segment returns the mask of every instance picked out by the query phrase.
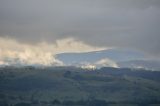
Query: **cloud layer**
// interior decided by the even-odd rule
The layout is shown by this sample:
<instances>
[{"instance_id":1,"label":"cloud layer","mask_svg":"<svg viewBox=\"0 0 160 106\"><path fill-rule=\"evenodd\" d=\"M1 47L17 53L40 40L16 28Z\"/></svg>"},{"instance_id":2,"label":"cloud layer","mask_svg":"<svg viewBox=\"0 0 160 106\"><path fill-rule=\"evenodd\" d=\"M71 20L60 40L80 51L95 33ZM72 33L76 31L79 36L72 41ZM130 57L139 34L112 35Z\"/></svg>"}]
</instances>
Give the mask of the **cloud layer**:
<instances>
[{"instance_id":1,"label":"cloud layer","mask_svg":"<svg viewBox=\"0 0 160 106\"><path fill-rule=\"evenodd\" d=\"M22 44L13 39L5 38L1 38L0 36L0 65L18 65L16 64L23 65L43 65L48 66L52 65L55 66L64 65L63 62L62 62L55 58L55 55L59 53L66 52L84 52L98 50L102 50L105 48L98 48L87 45L82 42L78 41L75 41L75 40L71 38L59 40L55 41L57 42L52 44L51 43L49 44L46 42L36 43L38 44L34 45Z\"/></svg>"},{"instance_id":2,"label":"cloud layer","mask_svg":"<svg viewBox=\"0 0 160 106\"><path fill-rule=\"evenodd\" d=\"M1 38L6 38L13 39L18 43L17 45L29 45L24 47L29 48L30 52L36 51L37 49L32 51L31 46L43 44L42 46L47 45L47 47L43 47L44 49L50 47L50 45L55 44L59 41L70 38L75 41L72 45L75 45L76 40L81 43L76 46L69 46L72 50L70 51L82 51L94 46L102 48L104 47L127 48L139 50L151 55L155 58L159 58L160 54L160 16L160 0L66 0L68 1L60 0L10 0L0 0L0 34ZM64 52L69 51L66 47L60 48L55 52L59 51ZM50 57L51 56L50 52L46 51L46 55ZM1 41L1 47L6 43ZM14 49L11 44L10 50ZM76 49L78 47L84 47L84 49L80 48ZM2 49L1 52L5 52Z\"/></svg>"}]
</instances>

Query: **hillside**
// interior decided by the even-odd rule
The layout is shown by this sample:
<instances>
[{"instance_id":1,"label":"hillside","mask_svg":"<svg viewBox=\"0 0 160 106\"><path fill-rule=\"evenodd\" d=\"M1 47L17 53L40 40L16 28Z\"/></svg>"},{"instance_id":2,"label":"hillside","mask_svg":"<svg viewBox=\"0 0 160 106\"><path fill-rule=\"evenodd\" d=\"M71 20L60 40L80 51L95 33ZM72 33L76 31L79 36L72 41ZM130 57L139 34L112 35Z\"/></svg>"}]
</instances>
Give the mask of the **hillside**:
<instances>
[{"instance_id":1,"label":"hillside","mask_svg":"<svg viewBox=\"0 0 160 106\"><path fill-rule=\"evenodd\" d=\"M155 104L154 106L160 104L160 72L156 71L136 70L130 69L124 68L126 69L121 69L105 67L100 69L93 70L89 70L73 67L48 67L44 68L26 67L22 67L18 68L14 67L6 67L4 68L0 68L0 106L8 106L12 104L12 106L67 106L107 106L124 105L124 104L128 105L143 106Z\"/></svg>"}]
</instances>

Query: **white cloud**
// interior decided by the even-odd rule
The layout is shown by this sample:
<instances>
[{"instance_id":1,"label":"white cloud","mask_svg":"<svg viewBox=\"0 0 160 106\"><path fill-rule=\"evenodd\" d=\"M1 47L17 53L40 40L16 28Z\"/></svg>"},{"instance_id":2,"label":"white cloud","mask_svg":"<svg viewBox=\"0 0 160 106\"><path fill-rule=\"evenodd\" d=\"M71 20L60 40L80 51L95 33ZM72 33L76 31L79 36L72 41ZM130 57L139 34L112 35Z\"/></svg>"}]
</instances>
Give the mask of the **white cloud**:
<instances>
[{"instance_id":1,"label":"white cloud","mask_svg":"<svg viewBox=\"0 0 160 106\"><path fill-rule=\"evenodd\" d=\"M0 64L3 65L14 65L18 64L27 65L46 65L44 66L53 65L63 65L65 64L61 61L56 59L55 56L56 54L66 52L85 52L99 50L105 49L103 48L98 48L87 45L80 41L76 41L76 40L72 38L68 38L55 41L57 42L52 44L51 43L43 42L33 45L25 44L18 42L17 41L13 39L5 38L0 37Z\"/></svg>"},{"instance_id":2,"label":"white cloud","mask_svg":"<svg viewBox=\"0 0 160 106\"><path fill-rule=\"evenodd\" d=\"M84 64L86 65L82 65L81 68L85 69L89 69L93 70L96 69L96 66L92 64Z\"/></svg>"},{"instance_id":3,"label":"white cloud","mask_svg":"<svg viewBox=\"0 0 160 106\"><path fill-rule=\"evenodd\" d=\"M116 64L117 63L111 60L112 59L104 58L106 59L102 59L98 61L95 63L96 65L102 67L100 66L107 67L113 67L117 68L120 67Z\"/></svg>"},{"instance_id":4,"label":"white cloud","mask_svg":"<svg viewBox=\"0 0 160 106\"><path fill-rule=\"evenodd\" d=\"M92 69L93 70L100 67L110 67L119 68L118 64L112 60L107 58L103 58L105 59L102 59L96 62L90 63L92 62L81 62L83 63L76 65L79 67L86 69Z\"/></svg>"}]
</instances>

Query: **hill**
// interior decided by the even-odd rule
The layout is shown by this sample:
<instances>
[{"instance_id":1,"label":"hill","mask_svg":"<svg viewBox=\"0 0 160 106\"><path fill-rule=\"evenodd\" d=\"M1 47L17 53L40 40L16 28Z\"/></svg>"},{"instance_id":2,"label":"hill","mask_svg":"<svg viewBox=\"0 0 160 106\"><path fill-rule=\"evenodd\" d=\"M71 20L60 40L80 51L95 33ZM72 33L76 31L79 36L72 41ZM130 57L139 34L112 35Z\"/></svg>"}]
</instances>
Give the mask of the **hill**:
<instances>
[{"instance_id":1,"label":"hill","mask_svg":"<svg viewBox=\"0 0 160 106\"><path fill-rule=\"evenodd\" d=\"M0 69L0 106L10 106L8 105L16 106L112 106L119 105L117 106L123 105L122 106L126 105L137 106L152 105L157 106L156 105L160 104L160 72L156 71L136 70L125 68L114 68L104 67L100 69L90 70L73 67L48 67L44 68L26 67L18 67L20 68L12 67L5 67Z\"/></svg>"}]
</instances>

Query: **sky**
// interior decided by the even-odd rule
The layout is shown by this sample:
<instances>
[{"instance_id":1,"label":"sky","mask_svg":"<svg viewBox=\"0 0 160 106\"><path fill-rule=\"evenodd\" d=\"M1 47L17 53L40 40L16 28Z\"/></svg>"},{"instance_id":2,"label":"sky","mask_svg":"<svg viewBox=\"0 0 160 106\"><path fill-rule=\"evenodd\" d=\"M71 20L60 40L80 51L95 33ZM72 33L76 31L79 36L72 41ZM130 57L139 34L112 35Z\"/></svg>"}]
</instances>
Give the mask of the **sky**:
<instances>
[{"instance_id":1,"label":"sky","mask_svg":"<svg viewBox=\"0 0 160 106\"><path fill-rule=\"evenodd\" d=\"M20 62L24 64L64 64L55 58L55 54L67 52L84 52L101 50L113 48L123 48L141 51L147 54L153 58L160 59L160 0L0 0L0 64L15 64L15 61Z\"/></svg>"}]
</instances>

